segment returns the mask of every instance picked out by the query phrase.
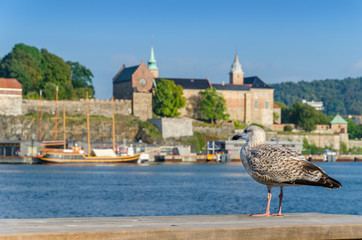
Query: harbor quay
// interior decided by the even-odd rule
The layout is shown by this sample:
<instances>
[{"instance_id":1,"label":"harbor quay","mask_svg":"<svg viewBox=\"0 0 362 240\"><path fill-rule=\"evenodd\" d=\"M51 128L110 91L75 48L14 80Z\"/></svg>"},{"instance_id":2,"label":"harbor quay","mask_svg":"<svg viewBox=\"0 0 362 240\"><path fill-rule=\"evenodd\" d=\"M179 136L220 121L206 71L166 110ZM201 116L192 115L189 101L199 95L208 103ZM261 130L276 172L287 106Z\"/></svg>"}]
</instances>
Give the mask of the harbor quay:
<instances>
[{"instance_id":1,"label":"harbor quay","mask_svg":"<svg viewBox=\"0 0 362 240\"><path fill-rule=\"evenodd\" d=\"M244 142L239 142L227 140L218 140L214 141L208 141L205 148L205 153L201 154L193 153L190 145L178 145L164 146L148 144L138 142L128 143L116 143L117 154L121 155L134 154L144 152L148 152L145 160L149 162L184 162L188 163L193 162L197 163L218 162L240 162L239 152ZM6 140L0 141L0 164L36 164L40 163L39 158L33 157L40 154L43 143L34 139L30 140ZM362 162L362 155L341 155L326 153L322 155L305 155L306 160L313 162ZM268 144L277 144L291 148L296 151L300 152L302 148L301 142L275 141L268 141ZM66 143L69 149L63 150L69 152L73 147L77 147L87 150L87 143L80 141L70 141ZM112 149L112 142L95 142L91 145L96 149ZM155 151L152 150L159 149Z\"/></svg>"},{"instance_id":2,"label":"harbor quay","mask_svg":"<svg viewBox=\"0 0 362 240\"><path fill-rule=\"evenodd\" d=\"M0 240L31 240L35 239L40 240L50 239L57 240L69 239L84 240L104 240L115 239L140 240L145 239L182 240L197 239L201 240L240 239L294 239L298 240L311 239L362 239L362 217L355 215L341 215L310 213L299 213L295 214L286 214L282 216L262 217L254 217L247 215L210 215L131 217L87 218L19 219L0 219Z\"/></svg>"}]
</instances>

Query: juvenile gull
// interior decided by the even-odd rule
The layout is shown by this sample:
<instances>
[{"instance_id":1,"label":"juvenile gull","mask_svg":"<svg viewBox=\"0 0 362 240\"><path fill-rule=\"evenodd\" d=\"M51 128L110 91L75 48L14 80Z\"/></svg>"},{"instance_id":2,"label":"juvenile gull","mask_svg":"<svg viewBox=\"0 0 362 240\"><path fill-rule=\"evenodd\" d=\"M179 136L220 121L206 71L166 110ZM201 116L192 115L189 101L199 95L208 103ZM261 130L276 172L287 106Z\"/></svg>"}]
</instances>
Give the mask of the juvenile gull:
<instances>
[{"instance_id":1,"label":"juvenile gull","mask_svg":"<svg viewBox=\"0 0 362 240\"><path fill-rule=\"evenodd\" d=\"M258 126L250 125L241 133L233 136L232 140L244 139L246 142L241 149L240 154L241 161L249 175L256 181L267 186L268 190L266 212L263 214L252 215L255 216L260 216L281 215L281 207L283 195L283 186L296 186L305 185L320 186L332 189L339 188L342 186L340 182L328 176L322 169L306 160L304 156L290 149L279 146L266 144L266 139L264 130ZM271 191L272 187L280 187L279 204L279 209L277 214L270 214L269 210L271 197Z\"/></svg>"}]
</instances>

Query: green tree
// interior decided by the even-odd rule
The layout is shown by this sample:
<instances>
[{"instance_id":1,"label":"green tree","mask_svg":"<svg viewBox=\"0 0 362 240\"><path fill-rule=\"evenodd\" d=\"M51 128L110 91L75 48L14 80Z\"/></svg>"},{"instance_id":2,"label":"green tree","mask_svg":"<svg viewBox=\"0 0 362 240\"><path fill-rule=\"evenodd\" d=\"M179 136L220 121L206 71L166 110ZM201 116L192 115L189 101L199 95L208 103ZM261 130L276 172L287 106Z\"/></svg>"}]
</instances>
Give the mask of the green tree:
<instances>
[{"instance_id":1,"label":"green tree","mask_svg":"<svg viewBox=\"0 0 362 240\"><path fill-rule=\"evenodd\" d=\"M94 97L94 88L92 84L92 79L93 75L91 71L77 62L68 62L68 64L61 58L49 52L45 49L40 50L35 47L30 46L20 43L15 45L10 53L0 60L0 77L11 78L15 78L22 84L23 90L23 94L31 97L43 90L45 99L55 99L56 87L57 85L59 88L59 99L71 99L84 98L87 91L91 97Z\"/></svg>"},{"instance_id":2,"label":"green tree","mask_svg":"<svg viewBox=\"0 0 362 240\"><path fill-rule=\"evenodd\" d=\"M71 74L72 84L75 91L75 95L80 98L85 98L86 96L86 92L88 92L90 98L94 98L95 91L93 86L92 83L92 79L94 76L90 69L89 69L82 65L78 62L67 61L66 63L71 67Z\"/></svg>"},{"instance_id":3,"label":"green tree","mask_svg":"<svg viewBox=\"0 0 362 240\"><path fill-rule=\"evenodd\" d=\"M362 137L362 127L361 123L360 125L355 124L355 122L351 119L346 119L347 123L348 123L347 127L348 131L348 135L350 139L361 139Z\"/></svg>"},{"instance_id":4,"label":"green tree","mask_svg":"<svg viewBox=\"0 0 362 240\"><path fill-rule=\"evenodd\" d=\"M177 85L172 81L165 79L160 79L154 91L153 104L153 111L156 115L164 117L174 117L180 114L178 110L184 107L186 103L183 94L183 89L181 86Z\"/></svg>"},{"instance_id":5,"label":"green tree","mask_svg":"<svg viewBox=\"0 0 362 240\"><path fill-rule=\"evenodd\" d=\"M285 125L284 127L284 131L288 132L292 132L293 128L291 125Z\"/></svg>"},{"instance_id":6,"label":"green tree","mask_svg":"<svg viewBox=\"0 0 362 240\"><path fill-rule=\"evenodd\" d=\"M199 92L200 97L200 101L199 103L200 107L200 111L199 111L201 114L203 119L212 123L214 123L216 119L217 120L224 120L228 118L229 116L230 115L226 113L227 110L226 105L226 101L221 95L217 93L215 88L207 88L206 90L202 91Z\"/></svg>"},{"instance_id":7,"label":"green tree","mask_svg":"<svg viewBox=\"0 0 362 240\"><path fill-rule=\"evenodd\" d=\"M16 78L23 86L23 93L26 94L34 90L35 89L39 89L41 84L42 77L42 73L41 68L39 63L33 56L23 49L19 48L17 44L11 52L3 58L0 64L0 76L8 78Z\"/></svg>"},{"instance_id":8,"label":"green tree","mask_svg":"<svg viewBox=\"0 0 362 240\"><path fill-rule=\"evenodd\" d=\"M75 98L71 78L71 67L67 64L59 57L53 54L48 52L46 49L42 49L41 52L44 59L45 66L44 71L44 78L43 80L44 84L43 89L48 88L51 86L59 86L59 99L71 99ZM49 99L54 99L53 97L55 94L55 87L54 90L54 94L49 94L49 92L44 92L45 97Z\"/></svg>"},{"instance_id":9,"label":"green tree","mask_svg":"<svg viewBox=\"0 0 362 240\"><path fill-rule=\"evenodd\" d=\"M316 126L314 125L319 124L327 124L329 121L329 119L325 114L321 113L314 108L308 105L304 104L300 102L296 102L287 109L283 109L282 108L284 120L282 117L283 122L288 123L293 123L297 125L299 127L309 132L315 130Z\"/></svg>"}]
</instances>

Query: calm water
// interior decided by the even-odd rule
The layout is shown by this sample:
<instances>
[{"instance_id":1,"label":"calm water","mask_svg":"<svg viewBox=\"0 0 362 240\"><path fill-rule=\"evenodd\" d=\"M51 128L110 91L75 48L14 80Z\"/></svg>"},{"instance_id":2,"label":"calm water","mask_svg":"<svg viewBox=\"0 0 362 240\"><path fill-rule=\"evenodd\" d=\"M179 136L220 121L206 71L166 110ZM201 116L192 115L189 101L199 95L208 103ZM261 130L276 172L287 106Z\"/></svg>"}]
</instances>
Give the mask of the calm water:
<instances>
[{"instance_id":1,"label":"calm water","mask_svg":"<svg viewBox=\"0 0 362 240\"><path fill-rule=\"evenodd\" d=\"M166 164L139 166L74 166L44 165L0 165L0 218L49 218L72 217L98 217L131 216L235 214L263 213L265 209L267 192L266 187L255 182L248 176L240 163L230 164ZM312 212L362 215L362 163L318 163L330 175L340 181L343 185L343 189L331 190L319 187L286 187L284 193L283 212ZM272 212L277 212L279 188L273 188Z\"/></svg>"}]
</instances>

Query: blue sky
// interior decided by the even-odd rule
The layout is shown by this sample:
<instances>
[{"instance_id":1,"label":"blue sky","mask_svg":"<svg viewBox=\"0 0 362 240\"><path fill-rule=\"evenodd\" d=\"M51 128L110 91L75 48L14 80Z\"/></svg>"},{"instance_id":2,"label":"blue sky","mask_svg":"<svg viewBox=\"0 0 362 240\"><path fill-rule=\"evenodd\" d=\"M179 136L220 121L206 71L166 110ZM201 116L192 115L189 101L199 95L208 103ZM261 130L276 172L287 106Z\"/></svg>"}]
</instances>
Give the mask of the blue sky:
<instances>
[{"instance_id":1,"label":"blue sky","mask_svg":"<svg viewBox=\"0 0 362 240\"><path fill-rule=\"evenodd\" d=\"M95 76L93 80L97 98L110 98L112 94L112 79L124 63L127 66L140 64L142 60L148 61L152 42L161 77L176 77L209 78L212 83L228 82L228 76L236 49L246 76L258 76L267 83L322 79L339 79L362 76L362 1L354 0L313 0L293 1L289 0L217 1L198 1L194 0L176 1L141 0L135 1L89 1L64 0L60 1L42 0L0 0L0 58L8 54L16 43L23 43L40 48L44 48L66 60L77 61L91 70Z\"/></svg>"}]
</instances>

